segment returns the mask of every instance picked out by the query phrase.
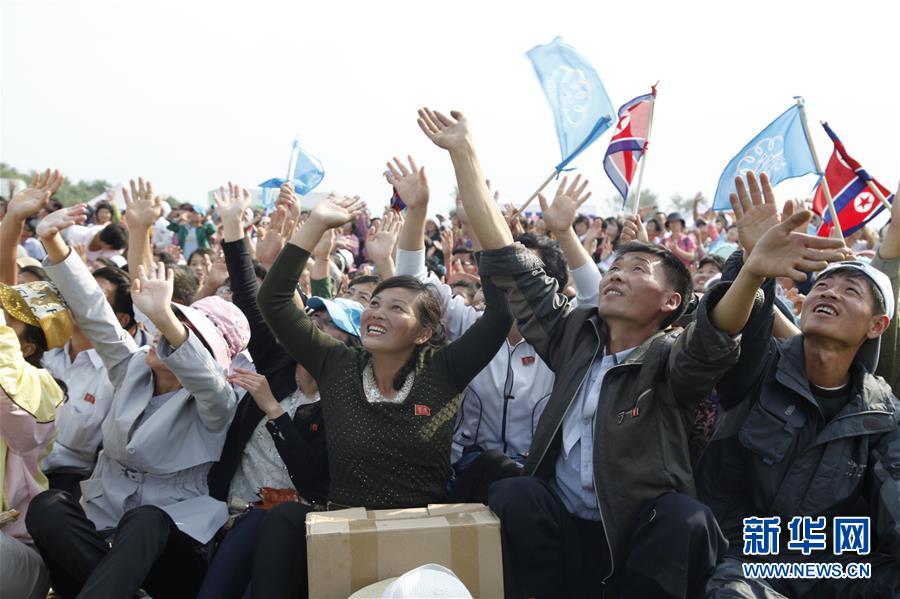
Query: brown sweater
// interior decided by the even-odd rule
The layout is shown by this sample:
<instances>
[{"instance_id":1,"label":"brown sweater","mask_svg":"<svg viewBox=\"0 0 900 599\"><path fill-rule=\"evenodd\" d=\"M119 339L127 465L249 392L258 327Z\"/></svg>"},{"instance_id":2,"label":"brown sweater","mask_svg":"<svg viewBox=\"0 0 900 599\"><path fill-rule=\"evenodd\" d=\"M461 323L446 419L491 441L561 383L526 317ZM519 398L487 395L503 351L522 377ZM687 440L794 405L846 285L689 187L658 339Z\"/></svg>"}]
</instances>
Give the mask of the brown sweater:
<instances>
[{"instance_id":1,"label":"brown sweater","mask_svg":"<svg viewBox=\"0 0 900 599\"><path fill-rule=\"evenodd\" d=\"M263 316L287 351L318 380L324 418L329 430L327 445L331 483L329 501L346 506L363 506L372 509L414 507L445 501L445 489L450 473L449 459L453 424L459 404L459 396L473 377L484 368L500 348L512 322L503 295L487 280L484 286L487 307L484 315L462 337L439 349L425 349L420 352L415 370L415 381L407 398L400 404L368 403L363 388L363 371L371 357L365 349L348 347L318 330L304 312L293 305L292 296L310 254L305 250L289 243L274 263L259 292L258 301Z\"/></svg>"}]
</instances>

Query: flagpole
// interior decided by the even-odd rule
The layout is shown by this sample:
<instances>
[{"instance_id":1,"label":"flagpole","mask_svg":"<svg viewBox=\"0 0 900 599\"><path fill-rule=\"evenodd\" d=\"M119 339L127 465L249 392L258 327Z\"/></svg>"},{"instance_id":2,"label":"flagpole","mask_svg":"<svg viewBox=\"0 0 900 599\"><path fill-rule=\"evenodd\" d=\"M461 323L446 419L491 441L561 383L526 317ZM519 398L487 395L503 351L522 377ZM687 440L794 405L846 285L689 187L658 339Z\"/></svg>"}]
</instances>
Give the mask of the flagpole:
<instances>
[{"instance_id":1,"label":"flagpole","mask_svg":"<svg viewBox=\"0 0 900 599\"><path fill-rule=\"evenodd\" d=\"M808 125L803 101L798 96L797 101L801 118L801 122L813 159L814 165L818 174L820 175L822 188L826 199L828 209L833 225L841 235L842 239L844 237L833 202L832 196L826 179L825 174L820 165Z\"/></svg>"},{"instance_id":2,"label":"flagpole","mask_svg":"<svg viewBox=\"0 0 900 599\"><path fill-rule=\"evenodd\" d=\"M658 84L651 86L653 97L649 116L647 138L645 144L638 176L637 185L635 189L632 210L632 214L637 215L639 211L640 198L640 194L645 165L647 158L650 137L652 132L652 127L656 96L656 87Z\"/></svg>"},{"instance_id":3,"label":"flagpole","mask_svg":"<svg viewBox=\"0 0 900 599\"><path fill-rule=\"evenodd\" d=\"M885 197L878 187L874 183L873 181L869 180L867 184L869 188L887 210L890 211L892 208L892 204L888 203ZM896 195L895 200L896 202Z\"/></svg>"},{"instance_id":4,"label":"flagpole","mask_svg":"<svg viewBox=\"0 0 900 599\"><path fill-rule=\"evenodd\" d=\"M532 195L528 199L520 208L518 208L514 214L515 215L523 213L524 211L538 195L557 175L557 171L554 167L554 170Z\"/></svg>"}]
</instances>

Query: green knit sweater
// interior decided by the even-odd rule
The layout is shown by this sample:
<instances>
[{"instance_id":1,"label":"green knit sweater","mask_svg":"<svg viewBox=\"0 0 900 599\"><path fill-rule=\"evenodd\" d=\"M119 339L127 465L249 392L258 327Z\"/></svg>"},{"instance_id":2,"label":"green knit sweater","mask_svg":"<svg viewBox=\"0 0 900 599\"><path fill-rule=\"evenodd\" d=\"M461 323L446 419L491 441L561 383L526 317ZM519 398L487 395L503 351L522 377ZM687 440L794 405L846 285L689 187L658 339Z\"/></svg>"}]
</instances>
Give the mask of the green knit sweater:
<instances>
[{"instance_id":1,"label":"green knit sweater","mask_svg":"<svg viewBox=\"0 0 900 599\"><path fill-rule=\"evenodd\" d=\"M364 348L351 348L320 332L307 315L292 302L292 295L309 256L305 250L289 243L274 263L259 291L258 302L264 318L286 350L318 380L324 418L328 429L327 444L331 482L329 501L346 506L363 506L371 509L417 507L446 500L446 485L450 475L449 459L454 419L460 403L459 395L499 350L512 322L503 295L487 280L484 286L487 307L483 316L460 338L439 349L424 349L419 352L412 389L405 400L400 404L368 402L363 389L363 371L371 357Z\"/></svg>"}]
</instances>

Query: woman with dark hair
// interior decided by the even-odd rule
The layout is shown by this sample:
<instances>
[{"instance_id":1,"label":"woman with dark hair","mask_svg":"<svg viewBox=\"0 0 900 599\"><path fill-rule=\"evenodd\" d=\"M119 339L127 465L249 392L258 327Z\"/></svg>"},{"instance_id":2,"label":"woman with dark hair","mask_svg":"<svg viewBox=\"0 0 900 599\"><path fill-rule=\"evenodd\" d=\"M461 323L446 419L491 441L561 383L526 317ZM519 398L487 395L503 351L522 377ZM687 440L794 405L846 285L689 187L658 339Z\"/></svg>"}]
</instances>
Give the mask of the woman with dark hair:
<instances>
[{"instance_id":1,"label":"woman with dark hair","mask_svg":"<svg viewBox=\"0 0 900 599\"><path fill-rule=\"evenodd\" d=\"M328 507L407 508L445 501L450 471L449 460L453 423L464 387L496 354L512 323L503 297L490 282L484 289L487 305L484 316L457 340L446 346L442 304L433 289L412 277L393 277L378 285L361 318L362 348L351 348L321 333L307 315L292 302L298 280L315 245L326 231L352 220L365 206L356 199L329 199L317 205L306 222L280 254L260 290L259 301L262 314L288 352L318 380L324 418L331 429L343 432L327 438L331 482ZM286 502L272 510L263 525L257 545L251 591L254 598L307 594L305 562L305 517L311 507Z\"/></svg>"}]
</instances>

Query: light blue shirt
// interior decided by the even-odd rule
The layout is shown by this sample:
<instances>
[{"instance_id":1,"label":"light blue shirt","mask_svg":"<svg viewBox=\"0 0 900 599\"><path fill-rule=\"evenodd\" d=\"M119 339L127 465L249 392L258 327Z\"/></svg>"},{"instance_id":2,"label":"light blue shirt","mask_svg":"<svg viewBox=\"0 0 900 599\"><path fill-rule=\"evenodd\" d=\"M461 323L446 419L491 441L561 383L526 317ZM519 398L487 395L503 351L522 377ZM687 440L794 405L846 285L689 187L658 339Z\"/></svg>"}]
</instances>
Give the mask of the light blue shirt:
<instances>
[{"instance_id":1,"label":"light blue shirt","mask_svg":"<svg viewBox=\"0 0 900 599\"><path fill-rule=\"evenodd\" d=\"M613 355L603 355L601 360L592 362L588 376L581 388L579 395L575 398L569 407L562 424L562 450L557 460L553 485L568 511L576 517L597 521L601 519L593 477L593 464L594 424L602 383L607 372L614 366L621 363L634 348L630 348Z\"/></svg>"}]
</instances>

